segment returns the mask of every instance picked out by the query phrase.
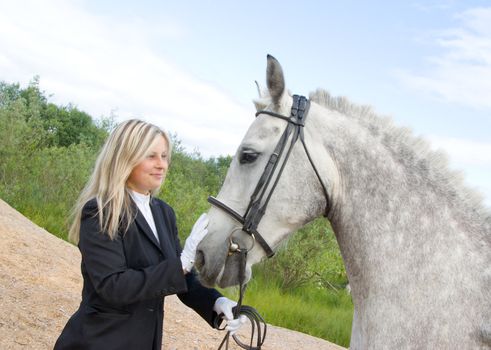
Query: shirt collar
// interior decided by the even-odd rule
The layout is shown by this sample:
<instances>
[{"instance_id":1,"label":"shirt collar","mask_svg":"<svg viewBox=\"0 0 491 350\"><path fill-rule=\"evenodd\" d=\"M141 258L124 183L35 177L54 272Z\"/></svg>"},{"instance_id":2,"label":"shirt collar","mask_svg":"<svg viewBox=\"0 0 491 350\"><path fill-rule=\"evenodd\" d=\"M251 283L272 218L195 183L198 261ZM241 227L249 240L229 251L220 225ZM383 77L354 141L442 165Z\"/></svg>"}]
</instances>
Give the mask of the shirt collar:
<instances>
[{"instance_id":1,"label":"shirt collar","mask_svg":"<svg viewBox=\"0 0 491 350\"><path fill-rule=\"evenodd\" d=\"M149 206L150 199L150 195L141 194L141 193L133 191L134 190L129 189L129 191L130 195L137 205L140 205Z\"/></svg>"}]
</instances>

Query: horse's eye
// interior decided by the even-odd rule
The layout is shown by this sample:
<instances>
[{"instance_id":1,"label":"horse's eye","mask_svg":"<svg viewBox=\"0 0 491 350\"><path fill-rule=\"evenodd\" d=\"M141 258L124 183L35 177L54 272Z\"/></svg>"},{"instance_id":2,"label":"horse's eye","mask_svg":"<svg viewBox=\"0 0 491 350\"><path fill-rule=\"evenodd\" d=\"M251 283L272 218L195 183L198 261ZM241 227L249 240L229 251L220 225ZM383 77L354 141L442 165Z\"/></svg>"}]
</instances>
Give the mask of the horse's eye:
<instances>
[{"instance_id":1,"label":"horse's eye","mask_svg":"<svg viewBox=\"0 0 491 350\"><path fill-rule=\"evenodd\" d=\"M259 153L248 151L244 151L243 153L242 151L239 157L239 163L242 164L251 163L253 162L258 158L259 154Z\"/></svg>"}]
</instances>

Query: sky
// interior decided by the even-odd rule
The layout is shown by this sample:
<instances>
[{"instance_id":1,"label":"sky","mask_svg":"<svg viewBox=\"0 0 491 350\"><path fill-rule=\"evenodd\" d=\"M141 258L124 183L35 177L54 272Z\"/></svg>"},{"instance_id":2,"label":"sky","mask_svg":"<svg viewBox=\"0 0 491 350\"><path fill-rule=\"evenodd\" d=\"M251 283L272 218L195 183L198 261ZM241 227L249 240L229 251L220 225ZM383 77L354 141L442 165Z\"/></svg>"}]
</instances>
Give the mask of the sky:
<instances>
[{"instance_id":1,"label":"sky","mask_svg":"<svg viewBox=\"0 0 491 350\"><path fill-rule=\"evenodd\" d=\"M117 121L135 117L155 123L178 137L188 151L198 151L204 156L233 155L254 116L253 99L257 97L255 81L265 86L266 54L274 55L283 66L287 87L294 93L306 95L317 88L323 88L336 96L343 95L356 104L371 105L378 114L392 117L397 125L411 128L415 135L427 138L435 149L442 149L448 154L451 169L463 171L466 184L482 193L487 207L491 206L491 2L474 0L460 1L443 0L395 1L330 1L250 0L246 1L82 0L0 0L0 80L25 86L36 76L40 77L40 87L50 96L49 100L59 105L74 105L96 118L114 116Z\"/></svg>"}]
</instances>

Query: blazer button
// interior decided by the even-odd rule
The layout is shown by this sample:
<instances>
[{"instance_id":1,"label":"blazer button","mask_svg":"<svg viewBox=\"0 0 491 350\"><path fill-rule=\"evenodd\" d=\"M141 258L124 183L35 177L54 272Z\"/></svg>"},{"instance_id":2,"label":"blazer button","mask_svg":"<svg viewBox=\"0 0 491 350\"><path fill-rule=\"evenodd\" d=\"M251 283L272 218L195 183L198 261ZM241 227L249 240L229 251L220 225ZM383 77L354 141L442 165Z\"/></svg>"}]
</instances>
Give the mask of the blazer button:
<instances>
[{"instance_id":1,"label":"blazer button","mask_svg":"<svg viewBox=\"0 0 491 350\"><path fill-rule=\"evenodd\" d=\"M150 312L154 312L154 309L152 308L148 308L146 309Z\"/></svg>"}]
</instances>

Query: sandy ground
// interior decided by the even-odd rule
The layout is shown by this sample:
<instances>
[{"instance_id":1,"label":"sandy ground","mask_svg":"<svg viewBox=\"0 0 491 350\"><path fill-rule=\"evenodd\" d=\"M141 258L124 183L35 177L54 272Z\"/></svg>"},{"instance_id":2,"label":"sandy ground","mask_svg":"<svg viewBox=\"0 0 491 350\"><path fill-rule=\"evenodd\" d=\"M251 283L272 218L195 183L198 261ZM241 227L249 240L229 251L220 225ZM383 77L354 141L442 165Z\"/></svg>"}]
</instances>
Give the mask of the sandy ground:
<instances>
[{"instance_id":1,"label":"sandy ground","mask_svg":"<svg viewBox=\"0 0 491 350\"><path fill-rule=\"evenodd\" d=\"M52 349L55 342L66 322L79 305L82 282L80 272L80 255L77 248L47 232L30 221L0 199L0 349ZM217 349L225 333L213 329L191 310L181 303L175 296L166 298L165 304L164 339L163 349L168 350L180 349L189 350ZM263 349L307 349L334 350L343 348L323 340L301 333L268 325L268 333ZM231 349L240 349L234 343Z\"/></svg>"}]
</instances>

